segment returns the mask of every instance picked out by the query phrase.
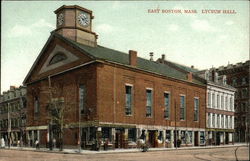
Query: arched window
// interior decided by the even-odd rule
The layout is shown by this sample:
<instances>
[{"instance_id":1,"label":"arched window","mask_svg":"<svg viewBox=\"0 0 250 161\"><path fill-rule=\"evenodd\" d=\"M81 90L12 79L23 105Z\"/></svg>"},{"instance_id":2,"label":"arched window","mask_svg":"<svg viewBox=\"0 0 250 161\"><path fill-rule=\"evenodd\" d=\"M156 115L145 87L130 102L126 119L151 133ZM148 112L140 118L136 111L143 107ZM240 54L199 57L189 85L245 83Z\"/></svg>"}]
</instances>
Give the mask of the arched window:
<instances>
[{"instance_id":1,"label":"arched window","mask_svg":"<svg viewBox=\"0 0 250 161\"><path fill-rule=\"evenodd\" d=\"M51 58L51 59L49 63L49 65L51 65L57 63L66 59L67 59L67 57L64 53L60 52L56 54Z\"/></svg>"}]
</instances>

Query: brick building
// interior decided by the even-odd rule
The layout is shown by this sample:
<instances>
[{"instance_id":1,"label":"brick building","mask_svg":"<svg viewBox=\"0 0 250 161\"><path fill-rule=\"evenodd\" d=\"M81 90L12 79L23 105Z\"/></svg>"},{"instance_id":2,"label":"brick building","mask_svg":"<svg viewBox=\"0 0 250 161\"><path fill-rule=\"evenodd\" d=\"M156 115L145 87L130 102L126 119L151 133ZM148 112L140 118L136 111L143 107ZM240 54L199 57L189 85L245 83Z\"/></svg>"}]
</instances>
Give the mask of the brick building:
<instances>
[{"instance_id":1,"label":"brick building","mask_svg":"<svg viewBox=\"0 0 250 161\"><path fill-rule=\"evenodd\" d=\"M11 85L9 90L4 92L3 93L0 97L0 138L4 138L7 144L9 140L11 144L12 145L16 145L18 140L22 143L24 143L26 135L25 133L26 121L26 87L22 86L18 87L18 88Z\"/></svg>"},{"instance_id":2,"label":"brick building","mask_svg":"<svg viewBox=\"0 0 250 161\"><path fill-rule=\"evenodd\" d=\"M183 146L196 146L205 144L205 129L206 85L203 80L192 76L192 74L184 72L163 64L137 57L137 52L132 50L127 53L121 52L97 45L97 36L92 30L92 22L93 16L91 11L78 6L63 6L55 11L57 18L57 29L51 33L51 35L31 68L24 81L27 86L28 112L27 128L29 141L32 142L37 139L44 145L54 138L58 141L58 135L49 117L48 104L50 104L50 100L61 100L66 112L64 115L64 144L77 146L80 142L83 148L89 148L94 144L96 140L104 142L108 140L110 145L116 148L127 148L135 146L138 140L150 142L151 147L174 147L174 140L180 139Z\"/></svg>"},{"instance_id":3,"label":"brick building","mask_svg":"<svg viewBox=\"0 0 250 161\"><path fill-rule=\"evenodd\" d=\"M219 75L226 75L227 77L227 83L237 89L235 96L235 141L238 142L246 142L247 140L247 118L249 118L250 100L249 92L250 94L249 81L250 62L249 60L243 63L238 63L234 65L233 64L229 64L226 66L222 66L216 69L218 70Z\"/></svg>"}]
</instances>

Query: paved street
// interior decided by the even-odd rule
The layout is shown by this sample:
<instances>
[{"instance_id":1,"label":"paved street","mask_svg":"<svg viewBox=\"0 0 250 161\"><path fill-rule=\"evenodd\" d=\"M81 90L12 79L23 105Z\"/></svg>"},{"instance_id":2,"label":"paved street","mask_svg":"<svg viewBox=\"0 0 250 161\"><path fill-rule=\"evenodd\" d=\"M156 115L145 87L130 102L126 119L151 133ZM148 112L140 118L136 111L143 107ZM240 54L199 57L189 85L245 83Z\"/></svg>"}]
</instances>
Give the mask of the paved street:
<instances>
[{"instance_id":1,"label":"paved street","mask_svg":"<svg viewBox=\"0 0 250 161\"><path fill-rule=\"evenodd\" d=\"M0 149L0 161L77 161L81 160L86 161L109 161L113 160L118 161L164 161L168 160L175 161L196 161L201 160L208 161L212 160L213 161L232 160L236 161L237 160L248 160L248 147L228 147L226 148L199 149L179 150L161 151L154 151L143 153L144 152L122 153L92 154L91 153L85 154L64 154L43 152L29 151L10 150L6 149Z\"/></svg>"}]
</instances>

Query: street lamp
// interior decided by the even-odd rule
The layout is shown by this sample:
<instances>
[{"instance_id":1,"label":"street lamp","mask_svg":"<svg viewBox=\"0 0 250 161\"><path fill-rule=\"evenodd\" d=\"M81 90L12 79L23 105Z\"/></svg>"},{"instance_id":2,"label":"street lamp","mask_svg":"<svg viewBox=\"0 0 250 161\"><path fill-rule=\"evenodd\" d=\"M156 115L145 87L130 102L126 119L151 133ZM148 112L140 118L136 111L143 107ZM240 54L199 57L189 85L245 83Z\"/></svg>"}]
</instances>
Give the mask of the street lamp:
<instances>
[{"instance_id":1,"label":"street lamp","mask_svg":"<svg viewBox=\"0 0 250 161\"><path fill-rule=\"evenodd\" d=\"M10 139L11 125L10 112L10 108L9 110L10 106L9 108L10 104L9 102L8 104L8 146L10 149Z\"/></svg>"}]
</instances>

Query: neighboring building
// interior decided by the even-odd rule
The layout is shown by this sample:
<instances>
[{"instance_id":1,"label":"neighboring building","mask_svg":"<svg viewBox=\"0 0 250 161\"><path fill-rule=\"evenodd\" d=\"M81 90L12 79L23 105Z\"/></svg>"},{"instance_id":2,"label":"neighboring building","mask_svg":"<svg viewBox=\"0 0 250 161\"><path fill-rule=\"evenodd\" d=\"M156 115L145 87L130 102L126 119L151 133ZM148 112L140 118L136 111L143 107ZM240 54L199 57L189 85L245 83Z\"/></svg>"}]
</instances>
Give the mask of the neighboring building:
<instances>
[{"instance_id":1,"label":"neighboring building","mask_svg":"<svg viewBox=\"0 0 250 161\"><path fill-rule=\"evenodd\" d=\"M216 145L233 143L234 141L234 96L236 89L231 86L227 85L226 79L227 79L225 75L218 76L218 74L213 67L212 69L196 72L196 74L207 80L207 98L206 121L206 136L207 144L210 145Z\"/></svg>"},{"instance_id":2,"label":"neighboring building","mask_svg":"<svg viewBox=\"0 0 250 161\"><path fill-rule=\"evenodd\" d=\"M127 53L121 52L97 45L97 36L92 30L92 22L93 16L91 11L78 6L62 6L54 12L57 14L57 29L51 35L33 65L26 77L24 83L27 87L28 115L27 126L29 142L38 139L44 145L51 141L52 137L58 140L58 134L49 118L48 105L50 100L60 100L67 111L65 115L64 138L64 144L78 146L79 140L83 148L90 148L96 140L108 140L114 148L126 148L134 146L139 139L150 142L151 147L173 147L174 140L181 139L183 146L197 146L205 144L205 126L206 84L200 78L192 77L192 74L177 70L170 66L137 57L137 52L131 50Z\"/></svg>"},{"instance_id":3,"label":"neighboring building","mask_svg":"<svg viewBox=\"0 0 250 161\"><path fill-rule=\"evenodd\" d=\"M1 98L0 103L0 137L5 139L6 143L7 143L10 138L11 145L16 145L18 140L21 141L25 141L26 114L27 113L26 108L26 87L22 86L21 86L17 88L13 86L10 86L10 89L2 94L0 97Z\"/></svg>"},{"instance_id":4,"label":"neighboring building","mask_svg":"<svg viewBox=\"0 0 250 161\"><path fill-rule=\"evenodd\" d=\"M219 75L226 75L227 77L227 83L237 89L235 96L235 131L235 141L238 142L246 142L247 140L247 118L250 118L250 115L248 115L250 107L250 100L249 92L250 94L249 81L250 62L249 60L243 63L238 63L234 65L230 64L226 66L222 66L217 69Z\"/></svg>"},{"instance_id":5,"label":"neighboring building","mask_svg":"<svg viewBox=\"0 0 250 161\"><path fill-rule=\"evenodd\" d=\"M234 130L234 96L236 89L231 86L227 85L226 81L227 79L225 75L218 76L218 74L214 68L208 70L204 70L200 71L192 66L190 67L166 60L164 53L161 58L156 61L158 62L170 66L180 71L188 73L194 73L193 77L197 79L201 78L206 81L207 87L207 93L206 124L206 145L216 145L233 143L234 139L233 140Z\"/></svg>"}]
</instances>

